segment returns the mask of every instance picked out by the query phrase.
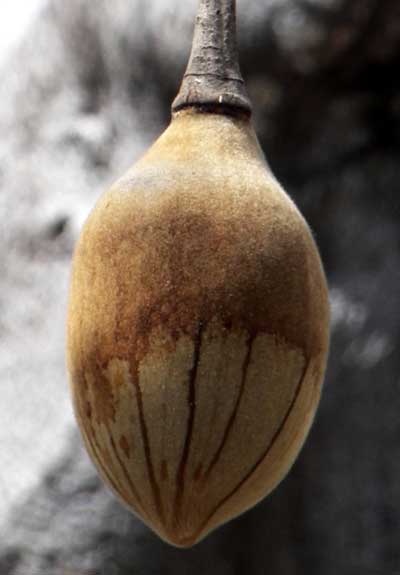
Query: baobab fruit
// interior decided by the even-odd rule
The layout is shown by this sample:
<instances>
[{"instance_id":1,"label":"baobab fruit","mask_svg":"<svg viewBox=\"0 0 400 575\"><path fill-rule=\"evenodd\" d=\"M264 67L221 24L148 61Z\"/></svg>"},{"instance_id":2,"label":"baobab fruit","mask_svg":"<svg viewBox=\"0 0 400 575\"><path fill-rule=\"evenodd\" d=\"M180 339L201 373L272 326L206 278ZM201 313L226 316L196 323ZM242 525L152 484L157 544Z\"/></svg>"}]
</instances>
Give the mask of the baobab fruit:
<instances>
[{"instance_id":1,"label":"baobab fruit","mask_svg":"<svg viewBox=\"0 0 400 575\"><path fill-rule=\"evenodd\" d=\"M302 216L271 173L259 145L250 118L251 110L237 63L235 40L235 8L233 0L201 0L190 62L173 109L171 124L145 155L99 200L84 226L74 254L68 321L68 362L75 413L88 451L104 480L127 506L163 539L177 546L192 546L218 526L249 509L268 494L286 474L300 450L312 422L319 399L328 348L328 302L326 282L314 240Z\"/></svg>"}]
</instances>

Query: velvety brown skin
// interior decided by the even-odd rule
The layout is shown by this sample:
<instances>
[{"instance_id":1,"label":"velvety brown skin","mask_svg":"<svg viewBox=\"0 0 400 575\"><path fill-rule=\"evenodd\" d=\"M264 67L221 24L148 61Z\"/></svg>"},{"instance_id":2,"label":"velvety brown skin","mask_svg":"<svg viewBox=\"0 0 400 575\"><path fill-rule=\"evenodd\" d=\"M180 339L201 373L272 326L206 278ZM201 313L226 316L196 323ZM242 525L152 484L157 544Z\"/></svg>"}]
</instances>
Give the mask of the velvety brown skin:
<instances>
[{"instance_id":1,"label":"velvety brown skin","mask_svg":"<svg viewBox=\"0 0 400 575\"><path fill-rule=\"evenodd\" d=\"M68 362L75 412L87 447L103 478L120 498L164 539L178 546L192 546L214 528L250 508L274 488L290 468L309 430L319 399L327 355L329 323L327 286L318 253L306 222L270 173L249 120L188 109L175 114L169 127L143 158L101 198L85 225L74 255L68 322Z\"/></svg>"}]
</instances>

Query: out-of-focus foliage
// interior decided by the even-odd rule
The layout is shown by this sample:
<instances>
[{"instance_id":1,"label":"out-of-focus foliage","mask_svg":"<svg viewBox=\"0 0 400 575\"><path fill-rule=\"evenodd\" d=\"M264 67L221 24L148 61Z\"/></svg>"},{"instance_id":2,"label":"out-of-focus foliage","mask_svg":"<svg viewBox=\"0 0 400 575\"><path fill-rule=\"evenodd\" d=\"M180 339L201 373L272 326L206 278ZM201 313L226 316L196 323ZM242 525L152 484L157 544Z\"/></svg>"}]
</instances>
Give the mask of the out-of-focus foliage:
<instances>
[{"instance_id":1,"label":"out-of-focus foliage","mask_svg":"<svg viewBox=\"0 0 400 575\"><path fill-rule=\"evenodd\" d=\"M170 103L177 90L189 51L195 1L161 0L70 0L52 0L3 72L0 87L0 211L1 215L0 370L2 391L0 437L1 490L0 573L6 575L122 575L134 573L249 575L396 573L400 568L398 537L400 526L400 351L400 195L400 3L395 0L238 0L241 63L254 105L254 122L272 168L303 211L316 236L329 277L332 307L332 343L327 381L317 419L302 454L284 483L258 507L215 533L193 550L180 551L167 547L115 502L98 480L73 429L63 358L63 337L67 279L72 248L83 219L101 191L140 155L168 122Z\"/></svg>"}]
</instances>

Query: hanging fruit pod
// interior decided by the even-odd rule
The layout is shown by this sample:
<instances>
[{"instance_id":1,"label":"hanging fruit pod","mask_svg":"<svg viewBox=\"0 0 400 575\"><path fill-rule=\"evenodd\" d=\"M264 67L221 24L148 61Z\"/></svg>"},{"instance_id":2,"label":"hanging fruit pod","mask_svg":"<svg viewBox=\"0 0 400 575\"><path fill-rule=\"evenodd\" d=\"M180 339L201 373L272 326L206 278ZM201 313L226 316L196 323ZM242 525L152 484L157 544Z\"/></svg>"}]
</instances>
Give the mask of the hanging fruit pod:
<instances>
[{"instance_id":1,"label":"hanging fruit pod","mask_svg":"<svg viewBox=\"0 0 400 575\"><path fill-rule=\"evenodd\" d=\"M74 254L68 321L68 363L75 414L87 448L104 481L124 503L163 539L177 546L191 546L206 536L209 532L255 505L281 481L296 457L310 428L320 396L328 349L329 315L327 286L316 246L306 222L273 176L262 153L251 120L251 108L237 62L234 0L200 0L191 58L179 93L173 105L171 124L144 156L101 197L85 224Z\"/></svg>"}]
</instances>

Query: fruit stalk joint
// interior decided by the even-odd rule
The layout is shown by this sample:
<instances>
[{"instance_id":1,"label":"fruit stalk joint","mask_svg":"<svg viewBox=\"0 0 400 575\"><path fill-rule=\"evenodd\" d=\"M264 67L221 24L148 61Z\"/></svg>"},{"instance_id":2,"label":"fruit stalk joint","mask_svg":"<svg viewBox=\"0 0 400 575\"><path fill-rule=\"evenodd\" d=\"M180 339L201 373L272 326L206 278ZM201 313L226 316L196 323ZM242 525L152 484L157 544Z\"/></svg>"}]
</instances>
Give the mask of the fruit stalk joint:
<instances>
[{"instance_id":1,"label":"fruit stalk joint","mask_svg":"<svg viewBox=\"0 0 400 575\"><path fill-rule=\"evenodd\" d=\"M199 0L199 6L196 21L192 49L189 61L180 90L172 106L172 113L188 107L196 107L217 112L251 115L251 106L239 67L236 33L236 0Z\"/></svg>"}]
</instances>

